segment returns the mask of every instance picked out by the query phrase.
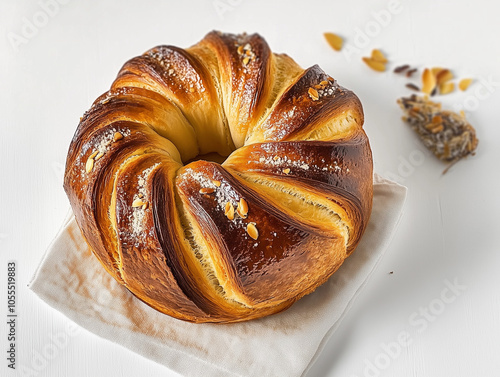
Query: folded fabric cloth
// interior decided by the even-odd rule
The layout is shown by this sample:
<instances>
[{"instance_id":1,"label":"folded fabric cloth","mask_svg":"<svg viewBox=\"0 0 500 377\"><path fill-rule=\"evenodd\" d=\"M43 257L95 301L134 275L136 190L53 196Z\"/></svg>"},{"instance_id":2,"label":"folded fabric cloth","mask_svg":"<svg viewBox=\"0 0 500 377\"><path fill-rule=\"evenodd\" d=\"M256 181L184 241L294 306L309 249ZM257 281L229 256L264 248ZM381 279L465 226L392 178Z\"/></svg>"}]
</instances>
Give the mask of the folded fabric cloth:
<instances>
[{"instance_id":1,"label":"folded fabric cloth","mask_svg":"<svg viewBox=\"0 0 500 377\"><path fill-rule=\"evenodd\" d=\"M158 312L137 299L125 288L108 275L89 249L72 215L67 220L48 249L30 284L31 290L47 303L81 326L97 335L112 341L186 376L202 377L241 376L282 376L291 377L304 375L321 351L325 343L338 327L341 320L382 256L394 234L401 215L406 195L406 188L375 175L374 186L373 211L365 233L358 247L333 276L313 293L301 299L286 311L265 318L237 324L194 324L180 321Z\"/></svg>"}]
</instances>

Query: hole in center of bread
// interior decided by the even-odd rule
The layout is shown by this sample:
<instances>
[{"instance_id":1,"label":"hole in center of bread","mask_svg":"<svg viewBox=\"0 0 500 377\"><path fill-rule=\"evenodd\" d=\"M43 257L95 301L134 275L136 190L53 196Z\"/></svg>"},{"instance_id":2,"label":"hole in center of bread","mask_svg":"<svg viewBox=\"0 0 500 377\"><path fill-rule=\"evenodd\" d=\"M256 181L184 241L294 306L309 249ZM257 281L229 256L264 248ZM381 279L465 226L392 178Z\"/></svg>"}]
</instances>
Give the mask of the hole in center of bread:
<instances>
[{"instance_id":1,"label":"hole in center of bread","mask_svg":"<svg viewBox=\"0 0 500 377\"><path fill-rule=\"evenodd\" d=\"M214 162L221 164L226 160L228 156L223 156L215 152L211 152L211 153L204 154L200 154L190 160L184 161L184 165L186 165L192 162L200 160Z\"/></svg>"}]
</instances>

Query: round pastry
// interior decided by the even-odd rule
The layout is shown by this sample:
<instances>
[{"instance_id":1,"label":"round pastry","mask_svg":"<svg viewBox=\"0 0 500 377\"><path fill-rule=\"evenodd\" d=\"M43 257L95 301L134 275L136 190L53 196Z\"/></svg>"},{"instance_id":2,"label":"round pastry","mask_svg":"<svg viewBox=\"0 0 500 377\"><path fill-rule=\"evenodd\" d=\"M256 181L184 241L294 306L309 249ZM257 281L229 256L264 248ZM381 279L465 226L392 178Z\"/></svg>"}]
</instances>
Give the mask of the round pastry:
<instances>
[{"instance_id":1,"label":"round pastry","mask_svg":"<svg viewBox=\"0 0 500 377\"><path fill-rule=\"evenodd\" d=\"M273 54L264 39L257 34L239 35L211 32L199 43L187 49L160 45L125 63L109 91L99 97L81 119L68 151L64 183L76 220L92 251L109 273L138 298L157 310L179 319L194 322L233 322L254 319L282 311L326 281L354 250L367 225L372 205L372 158L368 140L362 128L363 114L361 103L354 93L344 88L317 66L303 70L287 54Z\"/></svg>"}]
</instances>

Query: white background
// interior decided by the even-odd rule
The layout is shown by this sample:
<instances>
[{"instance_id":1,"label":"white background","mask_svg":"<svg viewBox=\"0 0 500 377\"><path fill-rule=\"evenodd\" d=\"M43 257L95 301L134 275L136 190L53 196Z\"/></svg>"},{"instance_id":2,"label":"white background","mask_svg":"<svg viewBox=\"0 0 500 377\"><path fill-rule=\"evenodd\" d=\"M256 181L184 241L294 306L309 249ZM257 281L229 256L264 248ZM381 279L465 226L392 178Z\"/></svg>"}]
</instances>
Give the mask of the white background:
<instances>
[{"instance_id":1,"label":"white background","mask_svg":"<svg viewBox=\"0 0 500 377\"><path fill-rule=\"evenodd\" d=\"M264 36L274 52L286 52L305 67L316 63L359 96L364 106L367 132L372 144L376 171L409 187L406 209L397 233L383 260L307 376L500 376L500 177L500 128L498 113L500 94L499 8L494 1L403 1L389 14L389 1L252 1L248 0L194 1L120 1L94 2L74 0L45 11L37 1L1 1L0 7L0 313L6 321L6 273L8 260L18 261L18 341L17 364L32 368L37 376L175 376L169 370L83 330L71 336L68 345L57 347L55 356L36 362L36 357L55 344L54 335L67 332L68 321L26 289L31 276L67 212L69 204L62 187L62 173L68 146L80 117L96 97L107 90L123 62L160 43L189 47L213 29L234 32L257 32ZM404 87L408 80L391 72L379 73L369 70L360 59L378 47L388 55L391 68L407 63L418 68L440 66L451 68L457 77L472 77L475 81L468 91L438 97L445 108L464 108L480 139L477 155L458 163L445 175L441 174L445 166L426 151L413 132L400 120L401 114L395 99L410 92ZM7 327L0 324L0 376L23 375L6 368ZM341 34L352 48L336 53L325 42L322 35L326 30ZM412 343L389 357L381 344L397 342L400 332L408 332ZM449 280L464 287L451 303L443 303L440 295ZM26 30L26 23L37 22L37 30ZM432 317L424 318L419 311L427 308ZM384 366L371 371L369 364Z\"/></svg>"}]
</instances>

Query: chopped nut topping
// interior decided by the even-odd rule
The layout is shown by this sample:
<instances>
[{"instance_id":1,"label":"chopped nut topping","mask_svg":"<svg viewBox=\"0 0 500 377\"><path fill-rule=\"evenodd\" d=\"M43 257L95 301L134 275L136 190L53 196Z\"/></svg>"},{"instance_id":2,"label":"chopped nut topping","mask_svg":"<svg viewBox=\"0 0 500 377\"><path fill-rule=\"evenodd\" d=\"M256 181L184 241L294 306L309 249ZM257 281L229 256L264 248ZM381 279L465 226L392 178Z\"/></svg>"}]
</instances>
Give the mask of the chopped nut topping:
<instances>
[{"instance_id":1,"label":"chopped nut topping","mask_svg":"<svg viewBox=\"0 0 500 377\"><path fill-rule=\"evenodd\" d=\"M239 216L245 219L248 213L248 206L246 202L243 198L240 198L240 200L237 207L237 210L236 210Z\"/></svg>"},{"instance_id":2,"label":"chopped nut topping","mask_svg":"<svg viewBox=\"0 0 500 377\"><path fill-rule=\"evenodd\" d=\"M215 186L219 187L221 186L221 182L217 180L212 180L212 182Z\"/></svg>"},{"instance_id":3,"label":"chopped nut topping","mask_svg":"<svg viewBox=\"0 0 500 377\"><path fill-rule=\"evenodd\" d=\"M86 172L88 173L92 171L94 166L94 159L90 158L89 158L86 163Z\"/></svg>"},{"instance_id":4,"label":"chopped nut topping","mask_svg":"<svg viewBox=\"0 0 500 377\"><path fill-rule=\"evenodd\" d=\"M199 193L204 194L210 194L214 192L215 190L212 188L206 187L204 187L199 190Z\"/></svg>"},{"instance_id":5,"label":"chopped nut topping","mask_svg":"<svg viewBox=\"0 0 500 377\"><path fill-rule=\"evenodd\" d=\"M315 89L311 87L308 89L308 93L312 100L315 101L319 100L319 95L316 89Z\"/></svg>"},{"instance_id":6,"label":"chopped nut topping","mask_svg":"<svg viewBox=\"0 0 500 377\"><path fill-rule=\"evenodd\" d=\"M227 202L225 206L225 215L229 220L233 220L234 218L234 208L231 202Z\"/></svg>"},{"instance_id":7,"label":"chopped nut topping","mask_svg":"<svg viewBox=\"0 0 500 377\"><path fill-rule=\"evenodd\" d=\"M240 45L239 47L238 45L237 52L240 56L241 55L245 52L244 51L243 45Z\"/></svg>"},{"instance_id":8,"label":"chopped nut topping","mask_svg":"<svg viewBox=\"0 0 500 377\"><path fill-rule=\"evenodd\" d=\"M283 169L283 171L285 174L289 174L291 170L289 169L291 168L287 168Z\"/></svg>"},{"instance_id":9,"label":"chopped nut topping","mask_svg":"<svg viewBox=\"0 0 500 377\"><path fill-rule=\"evenodd\" d=\"M469 87L473 80L470 78L465 78L467 79L462 79L458 84L459 89L462 91L464 91Z\"/></svg>"},{"instance_id":10,"label":"chopped nut topping","mask_svg":"<svg viewBox=\"0 0 500 377\"><path fill-rule=\"evenodd\" d=\"M248 234L252 239L257 240L259 236L259 233L255 223L252 222L247 225L247 229L246 229Z\"/></svg>"},{"instance_id":11,"label":"chopped nut topping","mask_svg":"<svg viewBox=\"0 0 500 377\"><path fill-rule=\"evenodd\" d=\"M148 208L148 202L147 202L142 205L142 209L144 210Z\"/></svg>"},{"instance_id":12,"label":"chopped nut topping","mask_svg":"<svg viewBox=\"0 0 500 377\"><path fill-rule=\"evenodd\" d=\"M250 62L250 57L245 57L243 60L243 64L246 65Z\"/></svg>"},{"instance_id":13,"label":"chopped nut topping","mask_svg":"<svg viewBox=\"0 0 500 377\"><path fill-rule=\"evenodd\" d=\"M119 132L115 132L113 136L113 141L115 141L115 142L123 138L123 135Z\"/></svg>"},{"instance_id":14,"label":"chopped nut topping","mask_svg":"<svg viewBox=\"0 0 500 377\"><path fill-rule=\"evenodd\" d=\"M99 152L96 156L95 159L96 161L100 159L100 158L104 156L104 153L103 152Z\"/></svg>"},{"instance_id":15,"label":"chopped nut topping","mask_svg":"<svg viewBox=\"0 0 500 377\"><path fill-rule=\"evenodd\" d=\"M95 156L100 152L98 151L94 151L89 157L87 160L86 165L86 172L88 173L93 170L94 164L94 160Z\"/></svg>"},{"instance_id":16,"label":"chopped nut topping","mask_svg":"<svg viewBox=\"0 0 500 377\"><path fill-rule=\"evenodd\" d=\"M334 50L339 51L341 50L343 43L343 39L339 36L333 33L327 32L323 34L325 38L328 43Z\"/></svg>"},{"instance_id":17,"label":"chopped nut topping","mask_svg":"<svg viewBox=\"0 0 500 377\"><path fill-rule=\"evenodd\" d=\"M135 208L144 206L147 203L145 202L141 199L139 198L137 198L133 201L132 206L133 207Z\"/></svg>"}]
</instances>

